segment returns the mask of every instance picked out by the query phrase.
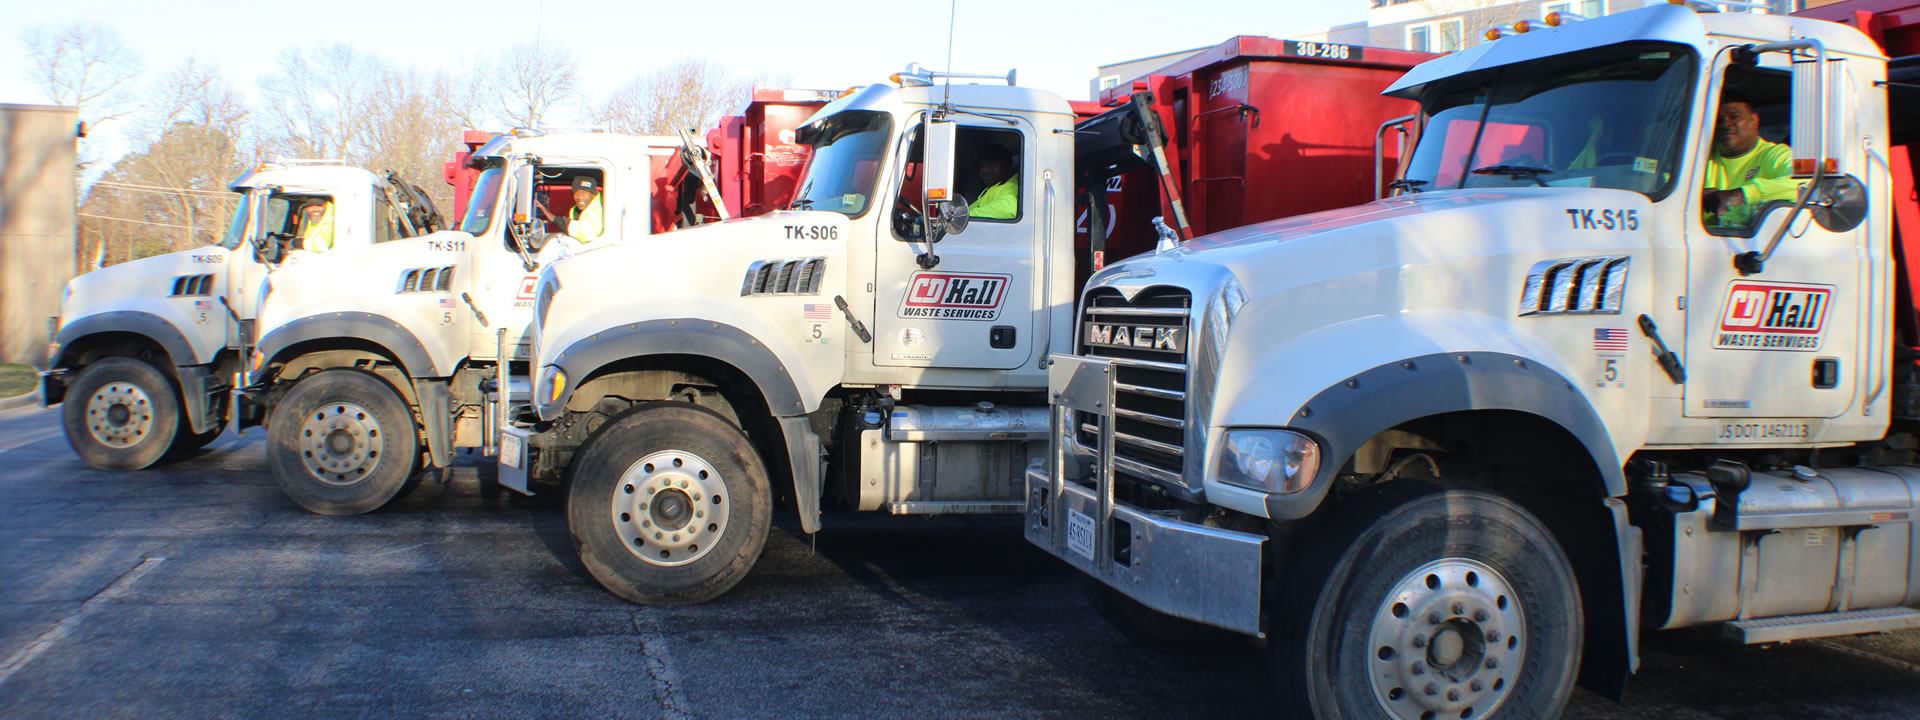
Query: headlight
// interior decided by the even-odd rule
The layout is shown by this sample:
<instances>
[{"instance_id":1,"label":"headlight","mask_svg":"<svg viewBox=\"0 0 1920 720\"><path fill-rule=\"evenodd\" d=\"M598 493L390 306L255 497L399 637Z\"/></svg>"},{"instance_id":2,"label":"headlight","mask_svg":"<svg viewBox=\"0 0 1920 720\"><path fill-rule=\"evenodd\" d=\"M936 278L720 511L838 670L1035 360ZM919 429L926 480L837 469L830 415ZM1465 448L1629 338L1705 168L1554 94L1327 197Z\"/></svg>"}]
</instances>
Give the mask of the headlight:
<instances>
[{"instance_id":1,"label":"headlight","mask_svg":"<svg viewBox=\"0 0 1920 720\"><path fill-rule=\"evenodd\" d=\"M553 365L548 365L543 369L539 381L539 390L538 395L541 405L550 406L560 401L566 387L567 377L563 369Z\"/></svg>"},{"instance_id":2,"label":"headlight","mask_svg":"<svg viewBox=\"0 0 1920 720\"><path fill-rule=\"evenodd\" d=\"M1301 434L1284 430L1258 430L1237 429L1226 431L1215 464L1220 481L1231 485L1271 493L1291 494L1306 490L1311 485L1318 470L1320 452L1316 442Z\"/></svg>"}]
</instances>

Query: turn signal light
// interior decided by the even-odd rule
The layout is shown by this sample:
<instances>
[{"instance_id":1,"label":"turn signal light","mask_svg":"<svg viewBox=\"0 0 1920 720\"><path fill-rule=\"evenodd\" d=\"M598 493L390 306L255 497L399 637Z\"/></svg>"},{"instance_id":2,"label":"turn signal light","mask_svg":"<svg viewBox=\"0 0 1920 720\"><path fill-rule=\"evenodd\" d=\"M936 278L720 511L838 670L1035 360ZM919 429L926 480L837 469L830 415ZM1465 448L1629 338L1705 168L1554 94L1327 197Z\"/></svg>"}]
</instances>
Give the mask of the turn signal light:
<instances>
[{"instance_id":1,"label":"turn signal light","mask_svg":"<svg viewBox=\"0 0 1920 720\"><path fill-rule=\"evenodd\" d=\"M1543 22L1550 27L1558 27L1564 22L1560 12L1556 11L1547 13L1543 20Z\"/></svg>"},{"instance_id":2,"label":"turn signal light","mask_svg":"<svg viewBox=\"0 0 1920 720\"><path fill-rule=\"evenodd\" d=\"M1533 28L1531 22L1523 19L1514 23L1513 27L1515 32L1523 34L1530 31Z\"/></svg>"},{"instance_id":3,"label":"turn signal light","mask_svg":"<svg viewBox=\"0 0 1920 720\"><path fill-rule=\"evenodd\" d=\"M1794 176L1810 177L1814 174L1815 166L1815 161L1810 159L1795 159L1793 163L1793 172ZM1825 158L1823 171L1827 174L1837 174L1837 158Z\"/></svg>"}]
</instances>

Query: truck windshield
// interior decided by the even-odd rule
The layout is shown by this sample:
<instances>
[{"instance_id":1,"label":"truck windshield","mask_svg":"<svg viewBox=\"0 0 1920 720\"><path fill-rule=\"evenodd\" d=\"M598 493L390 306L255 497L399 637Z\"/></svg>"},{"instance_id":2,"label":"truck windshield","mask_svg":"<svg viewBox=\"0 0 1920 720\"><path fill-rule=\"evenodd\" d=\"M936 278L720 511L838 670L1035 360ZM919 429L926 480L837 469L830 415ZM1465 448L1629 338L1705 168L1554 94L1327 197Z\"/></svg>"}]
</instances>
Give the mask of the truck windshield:
<instances>
[{"instance_id":1,"label":"truck windshield","mask_svg":"<svg viewBox=\"0 0 1920 720\"><path fill-rule=\"evenodd\" d=\"M890 138L891 115L876 111L844 111L812 123L799 130L797 141L812 147L812 154L800 189L791 205L791 209L839 212L853 218L861 217L870 206Z\"/></svg>"},{"instance_id":2,"label":"truck windshield","mask_svg":"<svg viewBox=\"0 0 1920 720\"><path fill-rule=\"evenodd\" d=\"M1407 166L1404 184L1417 191L1453 188L1539 186L1616 188L1640 192L1658 200L1671 191L1684 141L1694 74L1694 56L1690 48L1666 43L1626 43L1437 81L1422 98L1427 121Z\"/></svg>"},{"instance_id":3,"label":"truck windshield","mask_svg":"<svg viewBox=\"0 0 1920 720\"><path fill-rule=\"evenodd\" d=\"M247 193L239 196L226 232L219 244L223 248L230 250L236 250L246 244L247 240L245 235L248 218L253 209L253 193Z\"/></svg>"},{"instance_id":4,"label":"truck windshield","mask_svg":"<svg viewBox=\"0 0 1920 720\"><path fill-rule=\"evenodd\" d=\"M476 178L469 200L467 212L460 227L461 231L477 236L483 235L490 225L501 196L500 189L505 172L502 167L494 166L486 169Z\"/></svg>"}]
</instances>

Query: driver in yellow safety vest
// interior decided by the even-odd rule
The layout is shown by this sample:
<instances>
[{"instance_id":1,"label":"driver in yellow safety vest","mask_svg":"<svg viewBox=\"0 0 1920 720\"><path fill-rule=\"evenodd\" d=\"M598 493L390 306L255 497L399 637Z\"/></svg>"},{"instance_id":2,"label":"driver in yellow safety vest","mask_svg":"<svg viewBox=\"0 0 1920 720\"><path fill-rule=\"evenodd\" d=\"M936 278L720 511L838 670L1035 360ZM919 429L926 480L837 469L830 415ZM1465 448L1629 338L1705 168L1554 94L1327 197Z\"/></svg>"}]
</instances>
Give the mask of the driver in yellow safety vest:
<instances>
[{"instance_id":1,"label":"driver in yellow safety vest","mask_svg":"<svg viewBox=\"0 0 1920 720\"><path fill-rule=\"evenodd\" d=\"M1716 227L1745 227L1751 222L1753 212L1769 201L1796 201L1801 183L1792 177L1792 149L1784 144L1770 142L1760 137L1758 130L1760 121L1750 102L1738 97L1727 97L1721 102L1703 193L1703 208L1708 226Z\"/></svg>"},{"instance_id":2,"label":"driver in yellow safety vest","mask_svg":"<svg viewBox=\"0 0 1920 720\"><path fill-rule=\"evenodd\" d=\"M1018 184L1012 154L1005 146L990 144L981 149L978 159L977 171L984 188L969 208L969 216L974 218L1010 220L1018 213Z\"/></svg>"},{"instance_id":3,"label":"driver in yellow safety vest","mask_svg":"<svg viewBox=\"0 0 1920 720\"><path fill-rule=\"evenodd\" d=\"M301 241L301 247L309 252L322 253L332 250L334 242L334 204L330 201L323 200L309 203L301 211L299 237Z\"/></svg>"},{"instance_id":4,"label":"driver in yellow safety vest","mask_svg":"<svg viewBox=\"0 0 1920 720\"><path fill-rule=\"evenodd\" d=\"M582 243L590 243L600 238L604 232L605 214L600 199L600 187L595 179L583 176L575 178L572 184L575 206L569 213L568 234Z\"/></svg>"}]
</instances>

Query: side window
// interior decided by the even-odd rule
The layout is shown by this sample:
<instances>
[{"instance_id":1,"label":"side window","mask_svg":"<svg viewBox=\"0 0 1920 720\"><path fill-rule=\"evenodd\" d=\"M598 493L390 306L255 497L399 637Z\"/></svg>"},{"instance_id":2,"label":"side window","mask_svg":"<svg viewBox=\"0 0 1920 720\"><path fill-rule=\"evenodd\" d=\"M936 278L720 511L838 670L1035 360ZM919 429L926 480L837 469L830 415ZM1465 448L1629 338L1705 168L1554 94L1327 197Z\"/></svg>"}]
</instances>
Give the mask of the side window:
<instances>
[{"instance_id":1,"label":"side window","mask_svg":"<svg viewBox=\"0 0 1920 720\"><path fill-rule=\"evenodd\" d=\"M1702 222L1711 234L1754 236L1766 216L1790 206L1796 200L1802 182L1792 177L1791 122L1792 82L1788 73L1777 68L1734 66L1727 68L1713 117L1715 121L1700 195Z\"/></svg>"},{"instance_id":2,"label":"side window","mask_svg":"<svg viewBox=\"0 0 1920 720\"><path fill-rule=\"evenodd\" d=\"M374 204L372 218L373 236L372 241L377 244L400 238L404 234L397 229L397 218L389 201L381 187L377 186L373 189Z\"/></svg>"},{"instance_id":3,"label":"side window","mask_svg":"<svg viewBox=\"0 0 1920 720\"><path fill-rule=\"evenodd\" d=\"M1022 219L1023 157L1022 138L1018 130L964 126L957 133L955 189L969 201L971 219L976 222L1013 223ZM924 236L923 175L924 152L921 129L917 126L909 135L894 206L891 212L896 240L919 241Z\"/></svg>"},{"instance_id":4,"label":"side window","mask_svg":"<svg viewBox=\"0 0 1920 720\"><path fill-rule=\"evenodd\" d=\"M969 201L972 220L986 222L1018 222L1022 216L1021 197L1026 178L1020 177L1024 159L1021 134L1017 130L962 127L958 135L955 186Z\"/></svg>"}]
</instances>

